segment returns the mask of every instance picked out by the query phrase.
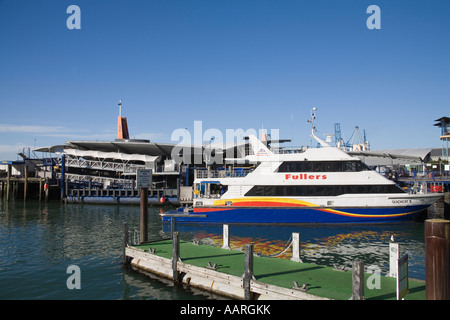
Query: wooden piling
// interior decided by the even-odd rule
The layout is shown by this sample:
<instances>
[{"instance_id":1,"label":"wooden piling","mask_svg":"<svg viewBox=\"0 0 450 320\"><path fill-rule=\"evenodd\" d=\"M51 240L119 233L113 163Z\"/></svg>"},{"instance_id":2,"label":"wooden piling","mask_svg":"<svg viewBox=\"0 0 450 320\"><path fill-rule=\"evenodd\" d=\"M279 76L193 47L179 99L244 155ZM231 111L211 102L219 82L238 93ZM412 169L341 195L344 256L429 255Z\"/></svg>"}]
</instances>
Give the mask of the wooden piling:
<instances>
[{"instance_id":1,"label":"wooden piling","mask_svg":"<svg viewBox=\"0 0 450 320\"><path fill-rule=\"evenodd\" d=\"M441 197L427 209L427 218L430 219L444 219L445 213L444 211L445 207L444 197Z\"/></svg>"},{"instance_id":2,"label":"wooden piling","mask_svg":"<svg viewBox=\"0 0 450 320\"><path fill-rule=\"evenodd\" d=\"M173 239L173 235L177 230L177 218L173 216L172 216L170 220L171 222L171 236Z\"/></svg>"},{"instance_id":3,"label":"wooden piling","mask_svg":"<svg viewBox=\"0 0 450 320\"><path fill-rule=\"evenodd\" d=\"M28 187L28 166L24 166L24 201L28 200L27 199Z\"/></svg>"},{"instance_id":4,"label":"wooden piling","mask_svg":"<svg viewBox=\"0 0 450 320\"><path fill-rule=\"evenodd\" d=\"M7 187L6 194L6 201L8 201L10 200L11 192L11 166L12 165L8 164L7 169L7 176L6 189Z\"/></svg>"},{"instance_id":5,"label":"wooden piling","mask_svg":"<svg viewBox=\"0 0 450 320\"><path fill-rule=\"evenodd\" d=\"M42 199L43 180L41 179L39 182L39 190L38 199L40 203Z\"/></svg>"},{"instance_id":6,"label":"wooden piling","mask_svg":"<svg viewBox=\"0 0 450 320\"><path fill-rule=\"evenodd\" d=\"M247 300L253 300L253 293L251 290L251 281L253 278L253 261L254 245L252 244L246 244L245 247L245 269L243 282L244 288L244 299Z\"/></svg>"},{"instance_id":7,"label":"wooden piling","mask_svg":"<svg viewBox=\"0 0 450 320\"><path fill-rule=\"evenodd\" d=\"M141 188L140 191L140 243L148 241L148 188Z\"/></svg>"},{"instance_id":8,"label":"wooden piling","mask_svg":"<svg viewBox=\"0 0 450 320\"><path fill-rule=\"evenodd\" d=\"M65 178L65 155L64 152L61 156L61 169L60 188L60 200L62 203L65 198L65 190L67 190L68 189L66 185L66 183L68 183Z\"/></svg>"},{"instance_id":9,"label":"wooden piling","mask_svg":"<svg viewBox=\"0 0 450 320\"><path fill-rule=\"evenodd\" d=\"M122 233L123 255L123 262L124 264L128 264L129 260L127 256L126 255L126 247L128 246L129 236L128 229L128 225L125 221L123 224Z\"/></svg>"},{"instance_id":10,"label":"wooden piling","mask_svg":"<svg viewBox=\"0 0 450 320\"><path fill-rule=\"evenodd\" d=\"M353 262L352 281L352 300L364 300L364 265L363 261L358 260L354 260Z\"/></svg>"},{"instance_id":11,"label":"wooden piling","mask_svg":"<svg viewBox=\"0 0 450 320\"><path fill-rule=\"evenodd\" d=\"M174 232L173 235L173 249L172 262L173 280L176 284L180 283L180 274L178 271L178 261L180 258L180 249L179 236L179 232Z\"/></svg>"},{"instance_id":12,"label":"wooden piling","mask_svg":"<svg viewBox=\"0 0 450 320\"><path fill-rule=\"evenodd\" d=\"M429 219L425 221L425 269L426 291L426 300L450 300L450 220L436 219Z\"/></svg>"}]
</instances>

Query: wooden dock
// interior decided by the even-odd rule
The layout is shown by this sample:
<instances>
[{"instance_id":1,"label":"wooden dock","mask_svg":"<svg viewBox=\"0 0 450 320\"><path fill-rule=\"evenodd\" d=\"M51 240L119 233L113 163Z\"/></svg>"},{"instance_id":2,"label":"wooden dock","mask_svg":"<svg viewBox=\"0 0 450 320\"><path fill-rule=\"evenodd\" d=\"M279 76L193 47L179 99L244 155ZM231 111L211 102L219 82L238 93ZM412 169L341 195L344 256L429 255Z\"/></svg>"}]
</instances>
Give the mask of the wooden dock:
<instances>
[{"instance_id":1,"label":"wooden dock","mask_svg":"<svg viewBox=\"0 0 450 320\"><path fill-rule=\"evenodd\" d=\"M53 185L46 189L45 188L46 179L42 178L28 177L10 177L6 178L0 178L0 197L6 200L17 199L22 199L25 201L30 198L37 199L40 201L44 199L48 200L49 197L53 198L57 198L59 196L58 191L58 187Z\"/></svg>"},{"instance_id":2,"label":"wooden dock","mask_svg":"<svg viewBox=\"0 0 450 320\"><path fill-rule=\"evenodd\" d=\"M234 299L242 299L263 300L267 299L296 300L350 300L354 293L354 278L352 270L340 271L329 267L277 258L254 256L251 249L251 257L244 252L181 241L177 244L171 240L163 240L132 246L126 244L124 239L124 261L130 263L132 267L138 270L151 273L174 281L187 287L193 287ZM362 287L364 299L369 300L396 300L397 280L383 275L379 276L379 288L369 289L367 284L373 274L364 273L362 279L364 283ZM405 300L425 300L425 282L409 279L409 292L406 296ZM253 245L247 245L246 250L250 249ZM250 271L248 264L250 259Z\"/></svg>"}]
</instances>

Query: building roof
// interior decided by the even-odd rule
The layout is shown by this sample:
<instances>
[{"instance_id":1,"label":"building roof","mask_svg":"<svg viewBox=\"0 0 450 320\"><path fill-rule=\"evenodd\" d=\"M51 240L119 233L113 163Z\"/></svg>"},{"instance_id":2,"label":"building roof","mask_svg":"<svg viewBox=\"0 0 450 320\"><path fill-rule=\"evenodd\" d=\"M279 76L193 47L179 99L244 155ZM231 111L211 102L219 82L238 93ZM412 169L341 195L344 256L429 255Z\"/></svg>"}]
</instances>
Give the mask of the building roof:
<instances>
[{"instance_id":1,"label":"building roof","mask_svg":"<svg viewBox=\"0 0 450 320\"><path fill-rule=\"evenodd\" d=\"M435 121L439 122L433 125L435 126L441 126L441 123L442 121L446 123L450 123L450 118L448 117L442 117L440 118L435 120Z\"/></svg>"},{"instance_id":2,"label":"building roof","mask_svg":"<svg viewBox=\"0 0 450 320\"><path fill-rule=\"evenodd\" d=\"M147 140L129 139L117 139L114 141L66 141L66 145L57 145L49 147L43 147L35 149L34 151L45 152L64 152L68 149L86 151L96 151L108 153L119 153L133 155L142 155L160 157L160 156L171 158L174 147L187 148L191 148L190 153L191 155L198 154L203 154L210 146L210 144L200 145L184 145L165 143L154 143ZM221 143L215 143L211 144L212 149L221 152L226 153L233 148L233 154L239 153L236 149L248 143L248 141L245 141L237 145L224 145Z\"/></svg>"},{"instance_id":3,"label":"building roof","mask_svg":"<svg viewBox=\"0 0 450 320\"><path fill-rule=\"evenodd\" d=\"M351 155L357 156L361 158L366 164L370 166L394 165L416 164L420 164L426 160L430 155L432 148L418 148L414 149L395 149L375 150L365 151L347 152Z\"/></svg>"},{"instance_id":4,"label":"building roof","mask_svg":"<svg viewBox=\"0 0 450 320\"><path fill-rule=\"evenodd\" d=\"M64 149L64 153L70 155L78 157L89 158L109 159L127 161L133 161L152 162L157 161L159 157L157 156L153 156L138 154L128 154L117 152L106 152L90 150Z\"/></svg>"}]
</instances>

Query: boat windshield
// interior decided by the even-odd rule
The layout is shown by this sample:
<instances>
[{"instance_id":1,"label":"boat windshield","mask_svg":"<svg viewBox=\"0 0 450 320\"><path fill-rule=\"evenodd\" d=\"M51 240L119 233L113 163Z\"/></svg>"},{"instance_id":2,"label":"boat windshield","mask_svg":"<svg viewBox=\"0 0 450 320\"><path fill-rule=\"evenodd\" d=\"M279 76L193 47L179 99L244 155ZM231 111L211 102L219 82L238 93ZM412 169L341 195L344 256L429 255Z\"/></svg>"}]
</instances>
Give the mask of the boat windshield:
<instances>
[{"instance_id":1,"label":"boat windshield","mask_svg":"<svg viewBox=\"0 0 450 320\"><path fill-rule=\"evenodd\" d=\"M203 181L195 186L194 193L194 197L197 198L220 198L220 196L224 194L228 189L228 185L223 185L218 181Z\"/></svg>"}]
</instances>

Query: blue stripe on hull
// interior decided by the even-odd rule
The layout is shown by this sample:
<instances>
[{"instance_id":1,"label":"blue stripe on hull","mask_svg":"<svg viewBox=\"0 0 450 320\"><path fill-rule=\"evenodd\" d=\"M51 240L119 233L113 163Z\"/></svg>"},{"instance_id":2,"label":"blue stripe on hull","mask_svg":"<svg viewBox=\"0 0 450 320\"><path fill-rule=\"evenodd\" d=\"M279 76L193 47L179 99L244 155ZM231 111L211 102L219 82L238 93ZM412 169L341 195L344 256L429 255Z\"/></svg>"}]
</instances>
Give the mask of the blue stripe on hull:
<instances>
[{"instance_id":1,"label":"blue stripe on hull","mask_svg":"<svg viewBox=\"0 0 450 320\"><path fill-rule=\"evenodd\" d=\"M193 222L216 223L259 223L266 224L313 223L382 223L389 222L410 221L415 219L429 206L409 206L411 207L383 208L334 208L334 210L346 213L342 214L334 213L323 209L303 208L235 208L230 210L199 212L208 216L205 218L177 218L177 222ZM170 221L170 218L164 216L163 221Z\"/></svg>"}]
</instances>

